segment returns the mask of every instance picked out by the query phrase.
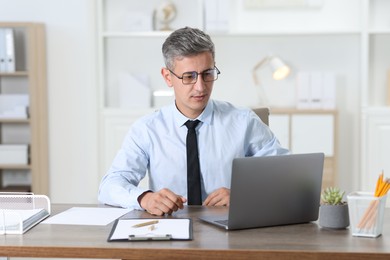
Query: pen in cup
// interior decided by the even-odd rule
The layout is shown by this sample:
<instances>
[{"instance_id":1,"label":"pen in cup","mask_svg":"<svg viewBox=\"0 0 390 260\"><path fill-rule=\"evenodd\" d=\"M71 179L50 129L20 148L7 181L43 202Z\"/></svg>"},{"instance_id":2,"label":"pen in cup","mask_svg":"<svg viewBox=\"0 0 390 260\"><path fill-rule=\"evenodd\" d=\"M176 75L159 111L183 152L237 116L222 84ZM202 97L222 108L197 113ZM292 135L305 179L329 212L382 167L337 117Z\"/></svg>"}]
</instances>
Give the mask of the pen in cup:
<instances>
[{"instance_id":1,"label":"pen in cup","mask_svg":"<svg viewBox=\"0 0 390 260\"><path fill-rule=\"evenodd\" d=\"M156 224L160 221L157 220L151 220L153 221L149 221L137 224L132 226L134 228L142 227L151 225Z\"/></svg>"}]
</instances>

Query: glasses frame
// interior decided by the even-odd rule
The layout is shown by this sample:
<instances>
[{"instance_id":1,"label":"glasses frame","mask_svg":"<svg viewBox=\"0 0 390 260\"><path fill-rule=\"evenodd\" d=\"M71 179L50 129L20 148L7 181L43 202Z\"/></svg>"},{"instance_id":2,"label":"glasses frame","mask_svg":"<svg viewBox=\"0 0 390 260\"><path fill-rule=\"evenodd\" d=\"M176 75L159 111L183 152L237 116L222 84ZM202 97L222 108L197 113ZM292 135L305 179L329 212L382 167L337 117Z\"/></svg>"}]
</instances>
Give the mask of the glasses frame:
<instances>
[{"instance_id":1,"label":"glasses frame","mask_svg":"<svg viewBox=\"0 0 390 260\"><path fill-rule=\"evenodd\" d=\"M184 72L181 77L174 73L172 70L168 69L173 75L179 79L181 79L183 85L187 85L196 84L198 80L198 76L201 75L204 82L212 82L217 80L218 79L218 75L222 73L220 71L215 65L214 68L210 69L207 69L200 73L196 72L197 71L192 71ZM190 83L185 83L183 80L184 76L183 75L187 73L194 73L196 74L195 81ZM206 72L212 70L216 70L216 72L217 74L215 79L213 80L205 80L203 75L204 75L205 71Z\"/></svg>"}]
</instances>

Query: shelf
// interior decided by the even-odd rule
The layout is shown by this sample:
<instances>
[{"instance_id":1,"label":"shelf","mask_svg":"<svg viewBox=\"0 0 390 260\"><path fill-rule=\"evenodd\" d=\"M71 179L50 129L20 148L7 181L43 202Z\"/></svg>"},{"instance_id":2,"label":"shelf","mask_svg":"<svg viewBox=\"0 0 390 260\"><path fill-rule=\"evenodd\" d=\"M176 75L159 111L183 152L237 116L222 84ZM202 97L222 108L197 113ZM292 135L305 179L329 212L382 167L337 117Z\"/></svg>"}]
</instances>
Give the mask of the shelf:
<instances>
[{"instance_id":1,"label":"shelf","mask_svg":"<svg viewBox=\"0 0 390 260\"><path fill-rule=\"evenodd\" d=\"M370 29L369 34L373 35L378 34L390 34L390 29L385 29L379 30L380 29L376 30L371 30Z\"/></svg>"},{"instance_id":2,"label":"shelf","mask_svg":"<svg viewBox=\"0 0 390 260\"><path fill-rule=\"evenodd\" d=\"M374 114L380 115L383 114L389 114L390 112L390 106L371 106L369 107L363 108L363 112Z\"/></svg>"},{"instance_id":3,"label":"shelf","mask_svg":"<svg viewBox=\"0 0 390 260\"><path fill-rule=\"evenodd\" d=\"M288 108L272 108L271 106L270 113L273 114L315 114L333 114L337 113L337 110L331 109L306 109Z\"/></svg>"},{"instance_id":4,"label":"shelf","mask_svg":"<svg viewBox=\"0 0 390 260\"><path fill-rule=\"evenodd\" d=\"M0 118L0 123L19 123L23 124L26 123L26 124L30 123L30 119L29 118L25 119L13 118Z\"/></svg>"},{"instance_id":5,"label":"shelf","mask_svg":"<svg viewBox=\"0 0 390 260\"><path fill-rule=\"evenodd\" d=\"M172 32L170 31L147 31L143 32L106 32L102 33L102 36L105 37L109 38L110 37L166 37Z\"/></svg>"},{"instance_id":6,"label":"shelf","mask_svg":"<svg viewBox=\"0 0 390 260\"><path fill-rule=\"evenodd\" d=\"M0 164L0 170L5 170L3 169L12 170L10 169L15 170L27 170L31 169L31 165L17 164Z\"/></svg>"},{"instance_id":7,"label":"shelf","mask_svg":"<svg viewBox=\"0 0 390 260\"><path fill-rule=\"evenodd\" d=\"M0 72L0 76L5 77L13 77L28 76L29 73L26 71L19 71L15 72Z\"/></svg>"},{"instance_id":8,"label":"shelf","mask_svg":"<svg viewBox=\"0 0 390 260\"><path fill-rule=\"evenodd\" d=\"M361 33L359 30L355 30L351 31L264 31L254 32L250 31L246 32L245 31L237 32L226 32L228 33L220 32L208 32L208 33L211 37L215 36L219 37L221 36L225 36L240 37L267 36L305 36L338 35L357 35Z\"/></svg>"},{"instance_id":9,"label":"shelf","mask_svg":"<svg viewBox=\"0 0 390 260\"><path fill-rule=\"evenodd\" d=\"M8 185L10 186L0 187L0 192L31 192L31 186L23 185Z\"/></svg>"},{"instance_id":10,"label":"shelf","mask_svg":"<svg viewBox=\"0 0 390 260\"><path fill-rule=\"evenodd\" d=\"M303 36L336 35L357 35L361 33L361 32L357 30L355 31L273 31L265 32L267 31L259 32L207 32L211 37L256 37L279 36ZM104 32L100 35L105 38L117 38L140 37L152 38L161 37L168 37L172 31L155 31L133 32L121 32L117 31L115 32Z\"/></svg>"}]
</instances>

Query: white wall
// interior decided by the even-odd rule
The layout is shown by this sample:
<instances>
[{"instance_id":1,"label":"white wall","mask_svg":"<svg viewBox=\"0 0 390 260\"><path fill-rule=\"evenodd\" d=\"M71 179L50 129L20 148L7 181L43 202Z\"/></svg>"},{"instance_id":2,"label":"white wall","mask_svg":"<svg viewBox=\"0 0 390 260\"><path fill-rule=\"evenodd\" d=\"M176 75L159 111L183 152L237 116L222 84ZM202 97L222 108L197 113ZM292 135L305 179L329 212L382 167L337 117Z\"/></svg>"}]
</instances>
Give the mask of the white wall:
<instances>
[{"instance_id":1,"label":"white wall","mask_svg":"<svg viewBox=\"0 0 390 260\"><path fill-rule=\"evenodd\" d=\"M97 189L99 183L97 161L97 95L95 62L96 58L94 27L94 1L88 0L0 0L0 21L17 21L41 22L46 24L47 51L47 70L49 130L49 157L50 196L53 203L96 203Z\"/></svg>"}]
</instances>

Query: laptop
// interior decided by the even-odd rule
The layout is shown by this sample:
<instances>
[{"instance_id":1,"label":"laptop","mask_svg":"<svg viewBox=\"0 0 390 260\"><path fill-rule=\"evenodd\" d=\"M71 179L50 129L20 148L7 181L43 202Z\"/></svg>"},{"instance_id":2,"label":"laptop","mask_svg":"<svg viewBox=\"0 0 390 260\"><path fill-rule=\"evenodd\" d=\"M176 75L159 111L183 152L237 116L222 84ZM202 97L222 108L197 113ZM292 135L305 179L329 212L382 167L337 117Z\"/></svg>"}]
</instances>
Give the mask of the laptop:
<instances>
[{"instance_id":1,"label":"laptop","mask_svg":"<svg viewBox=\"0 0 390 260\"><path fill-rule=\"evenodd\" d=\"M319 209L323 170L324 158L324 153L309 153L305 154L295 154L275 156L235 158L232 164L230 203L228 215L220 216L203 216L199 219L229 230L253 228L292 224L305 223L317 220Z\"/></svg>"}]
</instances>

